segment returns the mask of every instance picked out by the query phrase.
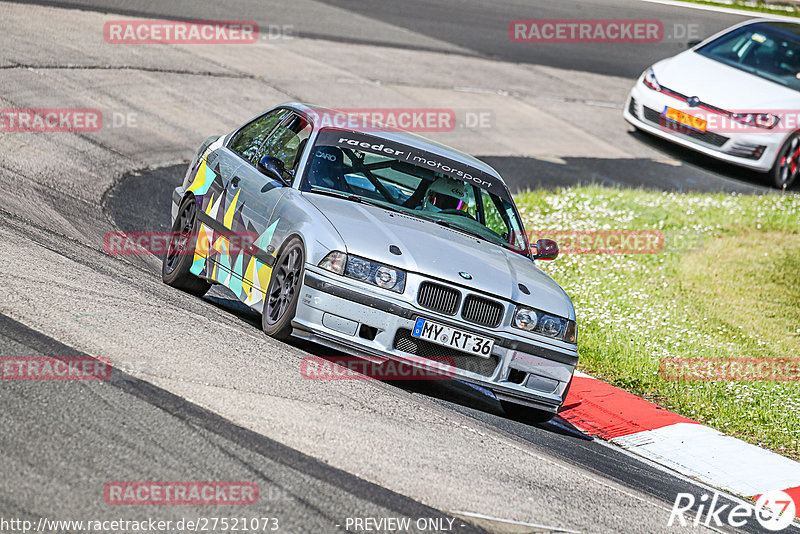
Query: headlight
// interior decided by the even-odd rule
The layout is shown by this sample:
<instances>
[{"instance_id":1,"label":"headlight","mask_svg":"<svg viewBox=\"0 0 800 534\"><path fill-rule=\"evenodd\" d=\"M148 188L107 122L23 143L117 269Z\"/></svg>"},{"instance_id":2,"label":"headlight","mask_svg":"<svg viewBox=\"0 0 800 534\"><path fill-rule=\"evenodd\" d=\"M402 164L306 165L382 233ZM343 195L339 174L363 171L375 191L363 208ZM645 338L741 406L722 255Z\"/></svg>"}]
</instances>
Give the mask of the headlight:
<instances>
[{"instance_id":1,"label":"headlight","mask_svg":"<svg viewBox=\"0 0 800 534\"><path fill-rule=\"evenodd\" d=\"M532 309L521 307L517 307L512 323L514 327L571 343L576 343L576 334L577 326L575 322L564 318L548 314L544 312Z\"/></svg>"},{"instance_id":2,"label":"headlight","mask_svg":"<svg viewBox=\"0 0 800 534\"><path fill-rule=\"evenodd\" d=\"M397 285L399 277L399 271L385 266L380 266L375 272L374 279L376 284L381 287L388 289L394 289Z\"/></svg>"},{"instance_id":3,"label":"headlight","mask_svg":"<svg viewBox=\"0 0 800 534\"><path fill-rule=\"evenodd\" d=\"M536 326L538 322L538 316L535 311L523 308L518 308L514 318L514 326L523 330L532 331Z\"/></svg>"},{"instance_id":4,"label":"headlight","mask_svg":"<svg viewBox=\"0 0 800 534\"><path fill-rule=\"evenodd\" d=\"M748 125L766 129L772 129L779 123L780 117L776 115L765 113L732 113L731 118L736 121Z\"/></svg>"},{"instance_id":5,"label":"headlight","mask_svg":"<svg viewBox=\"0 0 800 534\"><path fill-rule=\"evenodd\" d=\"M655 75L654 70L651 68L646 71L642 81L647 87L656 91L661 91L661 87L658 82Z\"/></svg>"},{"instance_id":6,"label":"headlight","mask_svg":"<svg viewBox=\"0 0 800 534\"><path fill-rule=\"evenodd\" d=\"M356 257L348 257L345 275L362 281L369 281L370 275L372 274L373 268L372 262Z\"/></svg>"},{"instance_id":7,"label":"headlight","mask_svg":"<svg viewBox=\"0 0 800 534\"><path fill-rule=\"evenodd\" d=\"M402 270L356 256L350 255L337 251L332 251L318 264L321 268L364 282L395 292L401 293L405 290L406 273Z\"/></svg>"}]
</instances>

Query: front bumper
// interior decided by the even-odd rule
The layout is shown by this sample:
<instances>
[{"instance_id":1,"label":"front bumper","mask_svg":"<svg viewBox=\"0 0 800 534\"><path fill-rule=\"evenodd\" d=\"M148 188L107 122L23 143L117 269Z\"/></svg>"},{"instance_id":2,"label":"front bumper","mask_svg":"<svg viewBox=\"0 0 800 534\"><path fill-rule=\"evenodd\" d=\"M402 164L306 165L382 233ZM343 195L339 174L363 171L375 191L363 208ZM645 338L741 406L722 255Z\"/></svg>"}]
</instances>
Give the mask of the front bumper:
<instances>
[{"instance_id":1,"label":"front bumper","mask_svg":"<svg viewBox=\"0 0 800 534\"><path fill-rule=\"evenodd\" d=\"M774 132L766 130L758 133L729 131L708 133L678 131L665 127L659 120L661 112L668 106L684 110L686 107L685 103L666 94L652 90L643 85L640 78L634 86L629 95L624 108L624 118L631 124L644 131L685 147L723 161L760 172L766 172L771 169L779 151L788 136L785 132ZM756 147L764 147L758 157L741 157L752 151Z\"/></svg>"},{"instance_id":2,"label":"front bumper","mask_svg":"<svg viewBox=\"0 0 800 534\"><path fill-rule=\"evenodd\" d=\"M456 367L447 369L449 376L487 388L500 400L524 404L540 410L555 413L561 405L564 392L572 376L578 357L577 351L525 338L500 330L484 330L422 308L362 283L341 277L307 264L293 326L295 336L376 361L394 360L404 362L416 368L431 372L441 369L431 354L452 357ZM419 316L495 339L495 346L489 358L473 356L411 338L410 333Z\"/></svg>"},{"instance_id":3,"label":"front bumper","mask_svg":"<svg viewBox=\"0 0 800 534\"><path fill-rule=\"evenodd\" d=\"M185 190L183 186L179 186L174 189L172 193L171 212L171 227L174 222L177 216L179 208L185 194Z\"/></svg>"}]
</instances>

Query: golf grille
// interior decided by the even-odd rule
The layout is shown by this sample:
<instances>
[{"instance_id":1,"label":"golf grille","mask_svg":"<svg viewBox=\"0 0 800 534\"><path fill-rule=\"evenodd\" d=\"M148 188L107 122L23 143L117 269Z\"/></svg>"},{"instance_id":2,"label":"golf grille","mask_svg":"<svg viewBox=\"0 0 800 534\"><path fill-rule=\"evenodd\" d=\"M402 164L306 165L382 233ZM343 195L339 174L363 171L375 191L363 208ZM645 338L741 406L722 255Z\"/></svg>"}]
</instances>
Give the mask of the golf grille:
<instances>
[{"instance_id":1,"label":"golf grille","mask_svg":"<svg viewBox=\"0 0 800 534\"><path fill-rule=\"evenodd\" d=\"M451 315L455 314L458 308L460 297L459 291L442 285L426 281L421 284L418 293L417 299L420 306L441 313Z\"/></svg>"},{"instance_id":2,"label":"golf grille","mask_svg":"<svg viewBox=\"0 0 800 534\"><path fill-rule=\"evenodd\" d=\"M394 341L394 348L403 352L453 365L457 368L463 370L487 377L493 375L500 359L493 355L489 358L474 356L446 347L412 337L409 329L398 329Z\"/></svg>"},{"instance_id":3,"label":"golf grille","mask_svg":"<svg viewBox=\"0 0 800 534\"><path fill-rule=\"evenodd\" d=\"M663 127L683 136L692 138L715 147L720 147L726 143L729 138L712 132L700 132L675 123L662 118L659 112L645 106L643 108L645 120L658 124Z\"/></svg>"},{"instance_id":4,"label":"golf grille","mask_svg":"<svg viewBox=\"0 0 800 534\"><path fill-rule=\"evenodd\" d=\"M481 297L474 295L470 295L466 297L462 311L462 317L467 321L490 327L495 327L499 325L502 319L504 310L504 306L497 302Z\"/></svg>"}]
</instances>

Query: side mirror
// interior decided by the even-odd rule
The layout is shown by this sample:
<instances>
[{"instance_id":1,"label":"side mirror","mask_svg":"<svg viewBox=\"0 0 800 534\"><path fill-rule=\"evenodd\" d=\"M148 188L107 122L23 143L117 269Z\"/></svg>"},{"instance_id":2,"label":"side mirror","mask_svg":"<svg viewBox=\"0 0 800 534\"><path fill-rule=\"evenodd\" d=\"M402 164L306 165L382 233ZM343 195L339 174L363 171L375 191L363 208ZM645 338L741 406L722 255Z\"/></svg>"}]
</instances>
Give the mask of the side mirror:
<instances>
[{"instance_id":1,"label":"side mirror","mask_svg":"<svg viewBox=\"0 0 800 534\"><path fill-rule=\"evenodd\" d=\"M557 243L550 239L541 239L537 241L536 245L531 246L531 251L534 260L538 259L545 260L554 260L558 256L559 250Z\"/></svg>"},{"instance_id":2,"label":"side mirror","mask_svg":"<svg viewBox=\"0 0 800 534\"><path fill-rule=\"evenodd\" d=\"M278 181L285 185L289 185L283 175L285 171L285 167L282 161L276 157L272 156L263 156L258 162L256 166L261 173L270 178Z\"/></svg>"}]
</instances>

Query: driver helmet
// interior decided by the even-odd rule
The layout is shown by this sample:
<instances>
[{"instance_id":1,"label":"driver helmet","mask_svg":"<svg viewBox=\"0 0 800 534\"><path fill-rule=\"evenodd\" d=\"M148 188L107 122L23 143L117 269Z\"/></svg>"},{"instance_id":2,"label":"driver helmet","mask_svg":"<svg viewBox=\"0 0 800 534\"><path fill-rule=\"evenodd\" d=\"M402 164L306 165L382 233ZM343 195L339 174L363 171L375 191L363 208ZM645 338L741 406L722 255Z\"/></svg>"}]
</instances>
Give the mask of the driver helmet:
<instances>
[{"instance_id":1,"label":"driver helmet","mask_svg":"<svg viewBox=\"0 0 800 534\"><path fill-rule=\"evenodd\" d=\"M431 184L426 192L422 207L422 209L436 212L444 210L455 210L467 212L468 206L468 201L467 186L463 182L447 177L443 177L438 179Z\"/></svg>"}]
</instances>

